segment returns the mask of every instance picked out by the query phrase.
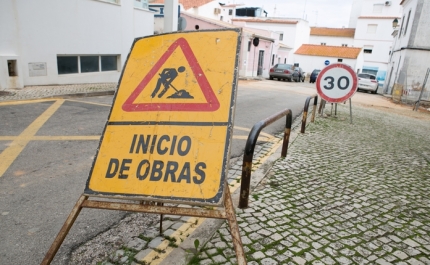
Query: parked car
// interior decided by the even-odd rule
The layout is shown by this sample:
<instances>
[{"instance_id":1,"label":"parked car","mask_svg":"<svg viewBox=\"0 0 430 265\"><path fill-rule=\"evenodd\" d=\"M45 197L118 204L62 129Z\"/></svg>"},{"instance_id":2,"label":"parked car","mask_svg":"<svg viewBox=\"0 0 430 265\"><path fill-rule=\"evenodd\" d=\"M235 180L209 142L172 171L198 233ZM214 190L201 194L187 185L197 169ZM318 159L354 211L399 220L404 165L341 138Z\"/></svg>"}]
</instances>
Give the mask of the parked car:
<instances>
[{"instance_id":1,"label":"parked car","mask_svg":"<svg viewBox=\"0 0 430 265\"><path fill-rule=\"evenodd\" d=\"M309 82L311 83L315 83L316 80L318 75L319 74L321 70L317 69L313 70L310 76L310 78Z\"/></svg>"},{"instance_id":2,"label":"parked car","mask_svg":"<svg viewBox=\"0 0 430 265\"><path fill-rule=\"evenodd\" d=\"M305 77L305 73L303 72L302 68L298 67L294 67L293 80L296 82L304 82Z\"/></svg>"},{"instance_id":3,"label":"parked car","mask_svg":"<svg viewBox=\"0 0 430 265\"><path fill-rule=\"evenodd\" d=\"M272 80L275 78L277 78L279 80L286 80L291 81L293 77L293 71L294 73L293 66L294 65L288 64L277 64L272 68L270 69L269 76L270 80Z\"/></svg>"},{"instance_id":4,"label":"parked car","mask_svg":"<svg viewBox=\"0 0 430 265\"><path fill-rule=\"evenodd\" d=\"M376 94L378 89L378 82L375 75L366 73L359 73L358 76L358 90L362 90L369 91L374 94Z\"/></svg>"}]
</instances>

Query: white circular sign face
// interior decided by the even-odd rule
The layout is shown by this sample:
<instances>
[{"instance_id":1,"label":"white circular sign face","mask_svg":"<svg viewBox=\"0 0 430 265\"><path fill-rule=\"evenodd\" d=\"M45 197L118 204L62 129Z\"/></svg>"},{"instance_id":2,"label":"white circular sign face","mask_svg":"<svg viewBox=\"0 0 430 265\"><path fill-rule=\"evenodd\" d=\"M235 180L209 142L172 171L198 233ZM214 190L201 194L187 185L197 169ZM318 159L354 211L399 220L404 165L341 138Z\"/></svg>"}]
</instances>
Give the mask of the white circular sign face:
<instances>
[{"instance_id":1,"label":"white circular sign face","mask_svg":"<svg viewBox=\"0 0 430 265\"><path fill-rule=\"evenodd\" d=\"M348 99L356 92L358 83L357 76L351 67L345 64L337 63L328 66L323 69L319 74L316 81L317 91L321 98L331 103L336 103L345 101Z\"/></svg>"}]
</instances>

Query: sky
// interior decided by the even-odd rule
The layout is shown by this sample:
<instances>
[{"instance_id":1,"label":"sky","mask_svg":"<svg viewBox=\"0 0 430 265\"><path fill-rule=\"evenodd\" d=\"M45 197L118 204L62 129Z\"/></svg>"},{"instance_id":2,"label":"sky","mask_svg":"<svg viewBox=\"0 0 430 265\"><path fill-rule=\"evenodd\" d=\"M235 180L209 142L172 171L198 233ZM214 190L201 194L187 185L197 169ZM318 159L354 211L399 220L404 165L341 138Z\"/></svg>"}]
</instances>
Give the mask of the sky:
<instances>
[{"instance_id":1,"label":"sky","mask_svg":"<svg viewBox=\"0 0 430 265\"><path fill-rule=\"evenodd\" d=\"M308 20L310 26L327 27L335 27L339 28L344 27L348 27L350 13L353 0L230 0L225 2L227 3L244 4L245 7L262 7L267 12L269 17L278 17L301 18Z\"/></svg>"}]
</instances>

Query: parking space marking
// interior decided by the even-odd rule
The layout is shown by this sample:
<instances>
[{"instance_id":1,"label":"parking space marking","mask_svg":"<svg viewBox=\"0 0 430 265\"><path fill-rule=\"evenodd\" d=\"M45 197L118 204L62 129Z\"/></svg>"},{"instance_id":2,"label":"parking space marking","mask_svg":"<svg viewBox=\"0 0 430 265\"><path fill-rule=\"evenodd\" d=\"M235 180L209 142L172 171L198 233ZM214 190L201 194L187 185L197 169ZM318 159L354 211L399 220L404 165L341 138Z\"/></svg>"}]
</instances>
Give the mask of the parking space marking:
<instances>
[{"instance_id":1,"label":"parking space marking","mask_svg":"<svg viewBox=\"0 0 430 265\"><path fill-rule=\"evenodd\" d=\"M50 102L58 101L54 99L36 99L34 100L30 100L14 101L0 102L0 106L17 105L31 104L34 103L48 102L52 101Z\"/></svg>"},{"instance_id":2,"label":"parking space marking","mask_svg":"<svg viewBox=\"0 0 430 265\"><path fill-rule=\"evenodd\" d=\"M67 99L67 101L74 102L83 103L95 105L104 106L110 107L113 105L111 104L107 104L94 102L90 102L78 100L75 100Z\"/></svg>"},{"instance_id":3,"label":"parking space marking","mask_svg":"<svg viewBox=\"0 0 430 265\"><path fill-rule=\"evenodd\" d=\"M89 136L28 136L30 137L22 136L0 136L0 141L13 141L19 138L20 139L25 139L31 141L48 141L52 140L54 141L58 140L71 141L78 140L76 141L89 140L100 140L101 135L91 135Z\"/></svg>"},{"instance_id":4,"label":"parking space marking","mask_svg":"<svg viewBox=\"0 0 430 265\"><path fill-rule=\"evenodd\" d=\"M50 117L55 113L64 102L66 100L56 100L50 107L37 118L10 144L8 148L5 149L0 155L0 161L3 161L0 165L0 177L4 176L3 175L9 167L15 160L26 146L30 140Z\"/></svg>"}]
</instances>

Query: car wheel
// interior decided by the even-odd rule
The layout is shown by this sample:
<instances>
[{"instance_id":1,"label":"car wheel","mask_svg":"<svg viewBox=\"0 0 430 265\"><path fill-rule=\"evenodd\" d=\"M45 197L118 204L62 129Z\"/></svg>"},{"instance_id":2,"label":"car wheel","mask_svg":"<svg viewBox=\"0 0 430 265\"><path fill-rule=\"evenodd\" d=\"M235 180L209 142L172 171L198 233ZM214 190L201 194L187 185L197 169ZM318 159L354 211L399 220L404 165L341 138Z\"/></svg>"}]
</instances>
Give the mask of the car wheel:
<instances>
[{"instance_id":1,"label":"car wheel","mask_svg":"<svg viewBox=\"0 0 430 265\"><path fill-rule=\"evenodd\" d=\"M377 87L375 91L372 91L372 94L376 94L378 90L379 87Z\"/></svg>"},{"instance_id":2,"label":"car wheel","mask_svg":"<svg viewBox=\"0 0 430 265\"><path fill-rule=\"evenodd\" d=\"M302 79L302 82L306 81L305 80L304 76Z\"/></svg>"},{"instance_id":3,"label":"car wheel","mask_svg":"<svg viewBox=\"0 0 430 265\"><path fill-rule=\"evenodd\" d=\"M272 80L274 79L273 76L270 76L269 79Z\"/></svg>"}]
</instances>

